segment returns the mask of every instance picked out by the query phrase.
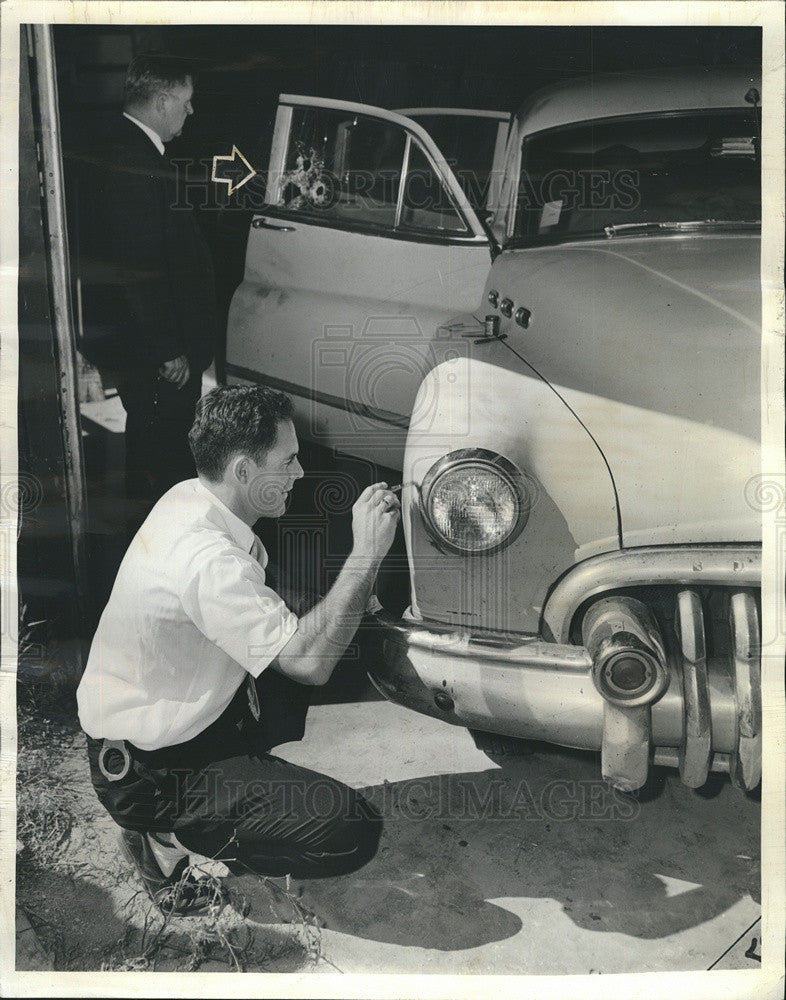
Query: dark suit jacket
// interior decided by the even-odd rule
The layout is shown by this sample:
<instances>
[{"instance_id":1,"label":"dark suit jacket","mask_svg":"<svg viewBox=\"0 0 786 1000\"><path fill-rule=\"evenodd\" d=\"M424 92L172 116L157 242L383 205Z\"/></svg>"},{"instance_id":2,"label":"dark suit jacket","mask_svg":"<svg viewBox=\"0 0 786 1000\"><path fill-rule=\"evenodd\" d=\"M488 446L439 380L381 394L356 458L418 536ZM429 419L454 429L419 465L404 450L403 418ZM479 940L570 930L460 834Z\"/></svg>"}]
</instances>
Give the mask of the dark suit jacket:
<instances>
[{"instance_id":1,"label":"dark suit jacket","mask_svg":"<svg viewBox=\"0 0 786 1000\"><path fill-rule=\"evenodd\" d=\"M155 371L162 363L185 353L194 372L202 372L212 361L218 323L213 270L209 252L191 208L177 204L176 170L135 123L118 114L80 170L78 267L82 288L83 339L79 349L94 365L128 374Z\"/></svg>"}]
</instances>

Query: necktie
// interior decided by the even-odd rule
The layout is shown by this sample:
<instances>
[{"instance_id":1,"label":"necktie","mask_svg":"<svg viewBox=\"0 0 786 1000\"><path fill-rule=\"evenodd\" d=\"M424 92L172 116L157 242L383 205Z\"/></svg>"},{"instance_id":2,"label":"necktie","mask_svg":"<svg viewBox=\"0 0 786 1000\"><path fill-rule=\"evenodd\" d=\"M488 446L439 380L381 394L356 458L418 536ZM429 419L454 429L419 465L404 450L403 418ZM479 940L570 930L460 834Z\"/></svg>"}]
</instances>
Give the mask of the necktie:
<instances>
[{"instance_id":1,"label":"necktie","mask_svg":"<svg viewBox=\"0 0 786 1000\"><path fill-rule=\"evenodd\" d=\"M258 722L260 718L260 705L254 677L250 674L248 674L246 683L249 706L253 718ZM255 552L257 541L256 536L250 550L250 554L258 561L258 556Z\"/></svg>"}]
</instances>

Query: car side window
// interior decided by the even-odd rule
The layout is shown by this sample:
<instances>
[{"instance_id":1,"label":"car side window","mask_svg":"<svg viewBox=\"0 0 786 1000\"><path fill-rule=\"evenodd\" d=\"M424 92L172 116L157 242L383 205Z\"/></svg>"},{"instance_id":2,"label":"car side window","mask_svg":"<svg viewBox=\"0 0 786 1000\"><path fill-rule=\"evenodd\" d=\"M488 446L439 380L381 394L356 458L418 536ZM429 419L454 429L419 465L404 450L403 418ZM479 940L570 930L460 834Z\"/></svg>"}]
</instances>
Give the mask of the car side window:
<instances>
[{"instance_id":1,"label":"car side window","mask_svg":"<svg viewBox=\"0 0 786 1000\"><path fill-rule=\"evenodd\" d=\"M293 108L283 172L279 186L276 208L337 227L390 231L415 231L437 235L467 234L467 227L422 148L406 130L396 123L336 109L298 106Z\"/></svg>"},{"instance_id":2,"label":"car side window","mask_svg":"<svg viewBox=\"0 0 786 1000\"><path fill-rule=\"evenodd\" d=\"M409 151L400 223L407 228L445 233L462 234L467 232L466 226L422 148L416 141L412 139Z\"/></svg>"}]
</instances>

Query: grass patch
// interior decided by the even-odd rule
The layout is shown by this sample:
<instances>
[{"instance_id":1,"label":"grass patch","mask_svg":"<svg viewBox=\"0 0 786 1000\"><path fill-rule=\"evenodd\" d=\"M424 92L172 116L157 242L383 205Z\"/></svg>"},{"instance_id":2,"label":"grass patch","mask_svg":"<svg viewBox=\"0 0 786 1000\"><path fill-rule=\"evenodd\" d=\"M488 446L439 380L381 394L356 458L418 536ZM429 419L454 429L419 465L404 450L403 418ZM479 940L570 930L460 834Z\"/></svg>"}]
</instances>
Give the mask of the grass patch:
<instances>
[{"instance_id":1,"label":"grass patch","mask_svg":"<svg viewBox=\"0 0 786 1000\"><path fill-rule=\"evenodd\" d=\"M74 808L79 792L62 779L55 767L57 754L64 746L72 744L78 733L73 702L74 692L52 682L19 679L17 687L17 837L26 848L19 858L20 865L68 871L64 848L74 828Z\"/></svg>"}]
</instances>

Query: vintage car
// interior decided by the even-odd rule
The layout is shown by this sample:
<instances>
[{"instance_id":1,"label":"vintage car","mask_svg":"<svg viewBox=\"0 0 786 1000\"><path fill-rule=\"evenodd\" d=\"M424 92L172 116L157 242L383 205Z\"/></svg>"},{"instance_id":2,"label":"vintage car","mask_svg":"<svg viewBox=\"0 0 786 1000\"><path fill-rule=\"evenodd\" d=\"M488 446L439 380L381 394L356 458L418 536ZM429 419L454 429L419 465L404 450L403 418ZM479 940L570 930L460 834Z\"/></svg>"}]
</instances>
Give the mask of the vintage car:
<instances>
[{"instance_id":1,"label":"vintage car","mask_svg":"<svg viewBox=\"0 0 786 1000\"><path fill-rule=\"evenodd\" d=\"M756 499L760 470L760 83L756 71L714 69L617 75L568 82L536 93L513 119L500 176L490 186L488 210L478 212L432 139L413 119L372 108L301 98L281 99L268 184L272 206L253 223L245 276L232 304L228 355L230 375L281 386L301 399L300 430L327 444L395 465L403 448L403 518L411 586L410 605L400 620L380 612L384 653L372 667L373 683L392 701L473 731L481 746L514 746L518 738L601 752L602 774L628 792L645 785L651 764L673 766L692 788L723 770L744 790L756 789L761 777L760 594L761 514ZM364 169L346 169L352 151L363 161ZM377 145L359 132L375 126Z\"/></svg>"},{"instance_id":2,"label":"vintage car","mask_svg":"<svg viewBox=\"0 0 786 1000\"><path fill-rule=\"evenodd\" d=\"M494 232L502 248L489 273L481 304L447 326L475 338L471 351L436 364L421 386L408 436L404 467L404 517L411 576L411 606L404 620L386 624L385 657L373 670L376 684L392 701L473 730L602 751L602 774L617 787L631 791L645 784L651 763L678 766L683 782L698 788L712 771L729 771L735 783L750 791L761 775L760 596L760 509L754 501L760 466L759 81L743 71L600 78L553 87L533 97L513 121Z\"/></svg>"}]
</instances>

